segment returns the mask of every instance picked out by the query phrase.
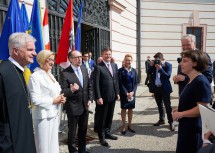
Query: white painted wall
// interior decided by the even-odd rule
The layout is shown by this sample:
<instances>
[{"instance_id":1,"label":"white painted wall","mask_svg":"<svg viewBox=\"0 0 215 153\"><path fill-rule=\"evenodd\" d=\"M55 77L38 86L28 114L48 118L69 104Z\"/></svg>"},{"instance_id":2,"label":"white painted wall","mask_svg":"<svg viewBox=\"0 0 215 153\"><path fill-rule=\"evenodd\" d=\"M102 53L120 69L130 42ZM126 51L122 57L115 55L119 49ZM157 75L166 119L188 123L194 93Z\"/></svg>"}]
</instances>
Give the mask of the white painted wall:
<instances>
[{"instance_id":1,"label":"white painted wall","mask_svg":"<svg viewBox=\"0 0 215 153\"><path fill-rule=\"evenodd\" d=\"M133 58L133 62L132 65L135 69L136 67L136 46L137 42L136 37L137 39L136 28L136 1L132 0L116 0L121 4L126 7L124 11L121 12L121 13L113 9L110 10L110 25L111 43L111 47L113 51L113 58L114 56L119 67L121 67L121 63L124 58L125 54L132 54Z\"/></svg>"},{"instance_id":2,"label":"white painted wall","mask_svg":"<svg viewBox=\"0 0 215 153\"><path fill-rule=\"evenodd\" d=\"M206 43L206 51L211 57L214 62L215 58L215 3L193 2L169 2L162 0L141 0L141 64L142 72L145 72L145 60L148 55L152 57L157 52L161 52L164 54L164 58L168 61L173 64L173 74L176 74L177 68L177 63L176 59L181 51L181 42L180 40L183 34L182 27L183 24L188 24L192 16L193 10L198 11L199 15L200 24L207 24Z\"/></svg>"}]
</instances>

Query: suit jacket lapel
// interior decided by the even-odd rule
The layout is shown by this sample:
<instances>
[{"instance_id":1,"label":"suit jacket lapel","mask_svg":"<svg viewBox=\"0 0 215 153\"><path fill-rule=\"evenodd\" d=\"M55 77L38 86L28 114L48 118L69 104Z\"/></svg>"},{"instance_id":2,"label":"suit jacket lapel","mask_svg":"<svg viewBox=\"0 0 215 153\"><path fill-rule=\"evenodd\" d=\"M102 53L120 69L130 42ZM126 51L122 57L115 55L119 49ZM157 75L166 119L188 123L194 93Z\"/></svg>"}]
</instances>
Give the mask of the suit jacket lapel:
<instances>
[{"instance_id":1,"label":"suit jacket lapel","mask_svg":"<svg viewBox=\"0 0 215 153\"><path fill-rule=\"evenodd\" d=\"M88 74L84 72L87 72L85 71L84 71L82 65L81 68L80 66L83 77L83 89L86 84L85 82L86 80L87 77L88 79Z\"/></svg>"},{"instance_id":2,"label":"suit jacket lapel","mask_svg":"<svg viewBox=\"0 0 215 153\"><path fill-rule=\"evenodd\" d=\"M111 73L104 62L101 63L101 64L104 68L105 66L106 71L110 74L111 77L113 77L111 74ZM112 63L110 63L111 68L112 66L113 73L114 75L114 69L113 71Z\"/></svg>"},{"instance_id":3,"label":"suit jacket lapel","mask_svg":"<svg viewBox=\"0 0 215 153\"><path fill-rule=\"evenodd\" d=\"M81 84L78 77L77 76L71 66L70 65L69 72L71 73L72 77L73 78L76 80L75 83L76 81L79 86L80 88L81 86Z\"/></svg>"}]
</instances>

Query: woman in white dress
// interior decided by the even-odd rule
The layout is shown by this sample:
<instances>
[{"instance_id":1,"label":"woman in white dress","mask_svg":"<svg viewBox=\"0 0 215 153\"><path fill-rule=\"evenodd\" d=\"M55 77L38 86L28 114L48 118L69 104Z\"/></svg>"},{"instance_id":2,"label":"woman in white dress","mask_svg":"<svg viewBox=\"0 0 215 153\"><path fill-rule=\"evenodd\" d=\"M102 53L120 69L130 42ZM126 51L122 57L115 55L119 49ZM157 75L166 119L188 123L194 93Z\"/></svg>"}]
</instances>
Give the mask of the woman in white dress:
<instances>
[{"instance_id":1,"label":"woman in white dress","mask_svg":"<svg viewBox=\"0 0 215 153\"><path fill-rule=\"evenodd\" d=\"M28 86L32 101L33 105L32 111L32 115L35 133L35 141L36 145L37 153L59 153L58 127L59 125L59 105L65 103L66 99L61 93L60 95L61 89L59 84L51 73L51 70L54 64L54 53L49 50L43 50L38 53L37 57L37 61L41 67L36 68L31 76L29 81Z\"/></svg>"}]
</instances>

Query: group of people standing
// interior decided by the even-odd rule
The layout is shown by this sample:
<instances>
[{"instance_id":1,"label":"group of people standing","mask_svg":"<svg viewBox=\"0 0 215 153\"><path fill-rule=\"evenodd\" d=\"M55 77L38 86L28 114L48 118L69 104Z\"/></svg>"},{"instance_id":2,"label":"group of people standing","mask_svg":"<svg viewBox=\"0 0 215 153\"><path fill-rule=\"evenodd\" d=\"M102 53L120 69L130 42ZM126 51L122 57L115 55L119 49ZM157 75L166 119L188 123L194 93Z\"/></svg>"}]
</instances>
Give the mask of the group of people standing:
<instances>
[{"instance_id":1,"label":"group of people standing","mask_svg":"<svg viewBox=\"0 0 215 153\"><path fill-rule=\"evenodd\" d=\"M133 132L131 125L132 117L132 110L135 106L135 94L137 87L137 72L131 67L132 57L129 53L124 58L125 62L125 66L119 69L115 63L111 62L112 56L112 52L110 48L104 48L102 51L102 59L99 64L93 66L93 70L87 57L89 54L82 55L80 52L76 51L69 52L68 57L70 66L60 72L59 83L50 72L54 65L55 54L49 50L40 51L37 56L35 49L35 44L36 40L31 36L25 33L13 33L9 39L10 58L6 61L2 61L0 65L0 134L1 141L0 146L0 152L5 153L35 153L59 153L58 126L59 128L59 113L63 104L65 107L68 119L68 146L69 152L87 153L86 148L86 139L89 111L89 107L94 100L96 104L95 118L97 123L96 128L101 145L108 146L106 139L117 140L117 137L111 134L111 128L116 99L121 99L123 129L122 127L122 134L125 134L126 130ZM32 73L27 86L23 76L24 67L33 62L35 57L40 66ZM129 123L127 129L125 125L126 109L129 109L128 114L128 119ZM76 135L78 138L78 146L76 149Z\"/></svg>"},{"instance_id":2,"label":"group of people standing","mask_svg":"<svg viewBox=\"0 0 215 153\"><path fill-rule=\"evenodd\" d=\"M168 122L170 125L170 130L175 131L175 126L173 123L174 120L179 122L178 133L178 138L177 142L176 153L197 153L203 144L202 131L202 125L201 118L199 110L199 104L207 106L211 101L211 89L210 84L212 81L212 67L211 60L208 54L196 48L196 39L194 35L189 34L182 37L181 41L183 50L181 53L181 57L178 61L179 64L178 69L178 74L173 77L174 83L178 84L179 88L179 103L178 108L172 110L170 99L170 95L172 91L171 83L170 82L170 78L172 71L172 64L164 60L163 54L159 52L154 55L154 60L151 61L149 60L146 61L147 75L150 79L150 84L147 83L148 79L147 77L145 84L149 85L150 92L154 92L154 97L158 107L159 115L159 121L153 124L155 126L159 126L165 124L165 120L164 107L165 106Z\"/></svg>"},{"instance_id":3,"label":"group of people standing","mask_svg":"<svg viewBox=\"0 0 215 153\"><path fill-rule=\"evenodd\" d=\"M135 95L138 83L138 78L135 69L131 67L132 57L130 54L125 54L123 65L119 70L115 63L111 61L112 57L112 51L108 47L103 49L100 62L92 68L87 57L89 55L83 55L77 51L69 52L68 57L70 66L60 72L59 84L51 73L54 64L55 54L48 50L39 51L38 56L35 51L35 39L30 35L23 33L13 33L9 39L9 49L10 55L9 60L1 62L0 67L0 141L0 152L5 153L59 153L58 126L59 128L59 111L64 103L68 119L68 146L69 152L87 153L86 148L86 137L89 113L89 107L94 100L96 104L95 117L95 130L98 134L100 144L104 146L110 146L105 139L117 140L117 137L111 134L111 128L116 100L120 100L121 104L121 113L122 123L121 134L124 135L127 131L135 133L132 127L132 117L135 106ZM175 130L173 122L175 120L179 121L178 139L177 144L176 153L196 153L201 147L203 143L202 138L202 127L198 104L206 105L207 106L211 99L211 92L210 83L212 80L212 72L210 58L207 54L195 48L195 37L192 35L187 35L182 38L182 43L183 51L181 55L182 60L179 64L179 70L177 75L173 77L174 82L179 85L179 105L177 109L172 110L170 96L172 89L170 81L170 77L172 72L172 64L164 60L163 54L159 52L154 55L154 60L150 62L147 73L149 74L151 80L150 87L154 94L155 100L157 104L159 113L159 120L152 125L159 126L165 123L165 116L164 105L166 110L169 125L171 131ZM23 76L24 67L33 62L35 56L39 65L31 76L27 86ZM128 125L125 125L127 109L128 111ZM76 148L76 136L78 136L78 148Z\"/></svg>"}]
</instances>

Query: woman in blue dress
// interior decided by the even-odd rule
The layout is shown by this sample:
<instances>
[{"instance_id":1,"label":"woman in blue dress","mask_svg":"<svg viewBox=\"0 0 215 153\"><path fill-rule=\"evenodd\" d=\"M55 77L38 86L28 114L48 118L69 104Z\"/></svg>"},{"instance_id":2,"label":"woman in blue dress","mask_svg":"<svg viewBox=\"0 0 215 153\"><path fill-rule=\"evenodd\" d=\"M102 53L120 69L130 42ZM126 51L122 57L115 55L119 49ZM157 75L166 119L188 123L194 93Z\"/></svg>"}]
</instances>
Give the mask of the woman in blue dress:
<instances>
[{"instance_id":1,"label":"woman in blue dress","mask_svg":"<svg viewBox=\"0 0 215 153\"><path fill-rule=\"evenodd\" d=\"M181 53L182 57L182 62L180 63L181 67L183 73L189 75L189 81L188 83L182 92L179 99L179 105L177 109L173 110L173 119L179 121L178 138L177 144L176 153L196 153L201 148L202 144L202 126L200 114L198 104L207 105L210 101L211 95L211 91L210 84L208 80L205 76L201 74L207 67L208 63L208 58L204 52L200 51L188 50L190 51L184 51Z\"/></svg>"},{"instance_id":2,"label":"woman in blue dress","mask_svg":"<svg viewBox=\"0 0 215 153\"><path fill-rule=\"evenodd\" d=\"M126 117L126 110L128 110L128 125L127 130L133 133L136 131L132 130L131 125L133 113L133 109L135 108L135 93L137 89L138 81L138 77L135 69L131 67L132 57L132 55L128 54L126 54L124 58L124 66L118 70L119 82L120 95L121 107L121 111L122 127L121 132L123 135L126 134L126 127L125 123Z\"/></svg>"}]
</instances>

